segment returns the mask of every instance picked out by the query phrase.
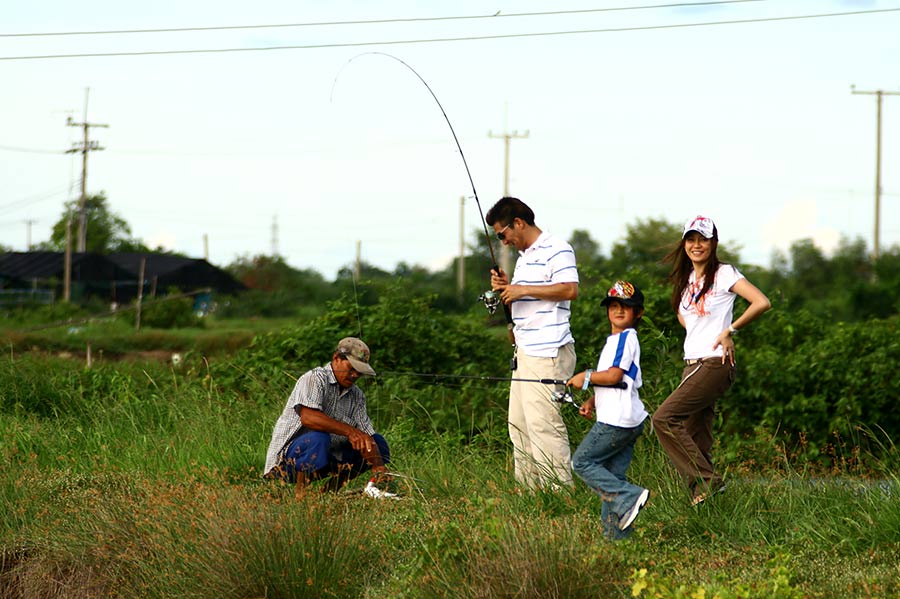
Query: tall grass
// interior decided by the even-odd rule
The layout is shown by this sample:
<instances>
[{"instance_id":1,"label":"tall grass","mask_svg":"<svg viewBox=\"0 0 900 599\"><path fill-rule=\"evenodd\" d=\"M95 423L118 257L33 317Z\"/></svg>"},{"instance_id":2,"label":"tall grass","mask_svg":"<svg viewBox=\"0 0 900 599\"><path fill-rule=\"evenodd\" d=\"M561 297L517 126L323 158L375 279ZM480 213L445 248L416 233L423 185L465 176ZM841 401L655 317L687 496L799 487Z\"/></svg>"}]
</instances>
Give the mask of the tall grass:
<instances>
[{"instance_id":1,"label":"tall grass","mask_svg":"<svg viewBox=\"0 0 900 599\"><path fill-rule=\"evenodd\" d=\"M289 486L259 479L269 434L291 381L259 381L257 396L222 389L201 360L175 370L169 365L102 366L88 371L73 363L13 358L0 364L3 399L0 403L0 461L0 597L182 597L213 598L306 597L402 598L587 597L801 597L887 597L900 595L900 483L889 465L860 454L854 464L825 476L782 453L780 461L722 463L731 482L727 491L694 508L653 436L641 437L629 476L653 493L629 542L611 543L601 536L599 499L582 484L556 492L524 492L512 478L508 441L502 426L487 427L463 436L421 426L427 415L412 408L399 419L378 422L392 445L400 501L373 502L359 493L360 479L339 492L314 491L298 502ZM590 423L569 419L574 444ZM897 454L887 437L878 435L888 456ZM487 402L498 418L502 422L502 407ZM388 390L400 399L402 387Z\"/></svg>"}]
</instances>

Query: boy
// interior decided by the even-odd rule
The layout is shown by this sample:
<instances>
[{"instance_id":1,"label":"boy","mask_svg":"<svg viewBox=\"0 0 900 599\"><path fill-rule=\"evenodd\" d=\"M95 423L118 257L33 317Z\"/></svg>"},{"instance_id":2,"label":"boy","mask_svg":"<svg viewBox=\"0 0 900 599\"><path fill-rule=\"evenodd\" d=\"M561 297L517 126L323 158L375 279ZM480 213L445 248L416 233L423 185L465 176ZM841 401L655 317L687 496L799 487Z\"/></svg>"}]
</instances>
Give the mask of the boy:
<instances>
[{"instance_id":1,"label":"boy","mask_svg":"<svg viewBox=\"0 0 900 599\"><path fill-rule=\"evenodd\" d=\"M611 539L622 539L630 536L632 523L649 497L649 490L628 482L625 475L632 458L634 446L644 427L644 422L648 415L638 395L642 382L640 367L640 349L636 329L643 314L643 294L637 287L627 281L616 281L600 304L606 307L611 333L601 353L595 370L589 369L572 377L566 384L586 390L591 384L595 385L593 396L582 404L579 413L590 420L596 411L596 422L574 454L573 467L575 473L601 497L603 502L601 516L604 535ZM613 385L624 381L628 387L624 389L598 386Z\"/></svg>"}]
</instances>

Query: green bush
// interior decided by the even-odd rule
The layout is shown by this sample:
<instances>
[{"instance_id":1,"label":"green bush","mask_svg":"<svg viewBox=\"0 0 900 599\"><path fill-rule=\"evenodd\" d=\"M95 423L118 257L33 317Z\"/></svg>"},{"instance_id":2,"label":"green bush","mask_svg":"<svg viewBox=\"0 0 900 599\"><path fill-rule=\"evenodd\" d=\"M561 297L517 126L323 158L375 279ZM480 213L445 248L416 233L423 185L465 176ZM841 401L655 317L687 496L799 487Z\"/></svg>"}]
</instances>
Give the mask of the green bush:
<instances>
[{"instance_id":1,"label":"green bush","mask_svg":"<svg viewBox=\"0 0 900 599\"><path fill-rule=\"evenodd\" d=\"M169 292L172 297L164 297L147 302L141 309L141 326L145 327L165 329L194 327L202 329L205 325L204 319L194 312L194 299L190 297L174 297L179 294L179 290L172 288ZM125 318L134 319L134 314L127 312Z\"/></svg>"},{"instance_id":2,"label":"green bush","mask_svg":"<svg viewBox=\"0 0 900 599\"><path fill-rule=\"evenodd\" d=\"M281 406L293 384L290 377L298 377L310 368L327 363L341 337L358 336L365 340L372 352L372 363L379 377L359 383L366 391L371 412L383 422L401 416L413 417L423 430L451 430L467 436L490 428L496 419L505 423L505 416L499 414L496 402L505 407L506 386L501 383L478 381L479 376L508 376L509 348L494 330L486 328L481 318L473 316L452 316L432 308L432 296L416 295L402 285L394 284L382 293L377 304L360 308L347 296L332 302L324 315L302 324L255 338L250 348L236 354L230 362L213 364L213 375L219 386L237 389L249 397L257 397L274 406ZM465 376L474 378L441 378L435 375Z\"/></svg>"},{"instance_id":3,"label":"green bush","mask_svg":"<svg viewBox=\"0 0 900 599\"><path fill-rule=\"evenodd\" d=\"M802 310L788 312L775 309L748 328L746 337L742 334L737 340L738 380L720 404L725 444L740 443L742 438L761 428L773 433L777 431L779 440L787 444L791 452L802 452L808 457L830 459L838 445L867 441L859 433L860 426L876 430L881 429L894 438L900 434L900 414L894 408L900 395L900 382L896 376L896 364L900 363L900 347L897 318L853 323L833 323Z\"/></svg>"}]
</instances>

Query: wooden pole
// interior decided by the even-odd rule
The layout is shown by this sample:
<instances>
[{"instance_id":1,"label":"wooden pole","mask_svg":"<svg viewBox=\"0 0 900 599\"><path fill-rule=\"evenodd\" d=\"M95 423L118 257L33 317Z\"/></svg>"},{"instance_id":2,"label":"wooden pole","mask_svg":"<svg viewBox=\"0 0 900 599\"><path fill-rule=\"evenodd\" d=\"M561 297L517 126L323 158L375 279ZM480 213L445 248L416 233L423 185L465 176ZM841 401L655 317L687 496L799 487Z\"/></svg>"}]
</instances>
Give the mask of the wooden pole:
<instances>
[{"instance_id":1,"label":"wooden pole","mask_svg":"<svg viewBox=\"0 0 900 599\"><path fill-rule=\"evenodd\" d=\"M138 292L136 306L136 330L140 330L141 320L141 313L145 270L146 258L142 256L140 264L138 287Z\"/></svg>"}]
</instances>

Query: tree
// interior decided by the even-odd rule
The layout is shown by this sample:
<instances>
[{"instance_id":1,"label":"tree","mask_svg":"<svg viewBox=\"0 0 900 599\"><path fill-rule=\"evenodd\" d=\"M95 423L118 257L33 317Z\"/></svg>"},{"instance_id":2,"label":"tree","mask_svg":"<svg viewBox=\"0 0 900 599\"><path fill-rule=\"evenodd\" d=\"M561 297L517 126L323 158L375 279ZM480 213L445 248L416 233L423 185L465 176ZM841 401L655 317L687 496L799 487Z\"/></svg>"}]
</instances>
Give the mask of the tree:
<instances>
[{"instance_id":1,"label":"tree","mask_svg":"<svg viewBox=\"0 0 900 599\"><path fill-rule=\"evenodd\" d=\"M587 230L579 229L575 229L572 233L569 242L575 252L576 258L579 265L591 265L599 268L606 260L602 254L600 244L592 238Z\"/></svg>"},{"instance_id":2,"label":"tree","mask_svg":"<svg viewBox=\"0 0 900 599\"><path fill-rule=\"evenodd\" d=\"M319 272L312 269L295 269L286 263L281 256L256 255L251 257L246 255L238 258L224 269L249 289L219 308L220 315L227 317L246 317L253 316L276 317L295 316L303 306L320 306L325 300L334 299L335 291Z\"/></svg>"},{"instance_id":3,"label":"tree","mask_svg":"<svg viewBox=\"0 0 900 599\"><path fill-rule=\"evenodd\" d=\"M85 200L86 224L86 251L99 253L120 252L151 252L140 240L133 238L130 226L124 219L109 209L106 196L102 193L90 196ZM53 251L65 251L67 221L72 220L72 235L73 251L75 247L74 239L77 234L77 222L79 207L79 199L66 202L61 218L53 227L49 241L39 244L37 249Z\"/></svg>"},{"instance_id":4,"label":"tree","mask_svg":"<svg viewBox=\"0 0 900 599\"><path fill-rule=\"evenodd\" d=\"M658 282L664 282L671 268L662 262L663 257L673 249L681 237L681 227L663 220L650 218L646 220L638 219L637 223L627 226L625 240L614 243L611 254L611 263L616 270L623 272L630 269L637 268Z\"/></svg>"},{"instance_id":5,"label":"tree","mask_svg":"<svg viewBox=\"0 0 900 599\"><path fill-rule=\"evenodd\" d=\"M245 255L238 258L224 269L248 288L266 291L276 291L301 287L308 287L323 288L327 286L324 277L316 271L311 269L297 270L287 264L281 256L272 256L258 255L251 257Z\"/></svg>"}]
</instances>

